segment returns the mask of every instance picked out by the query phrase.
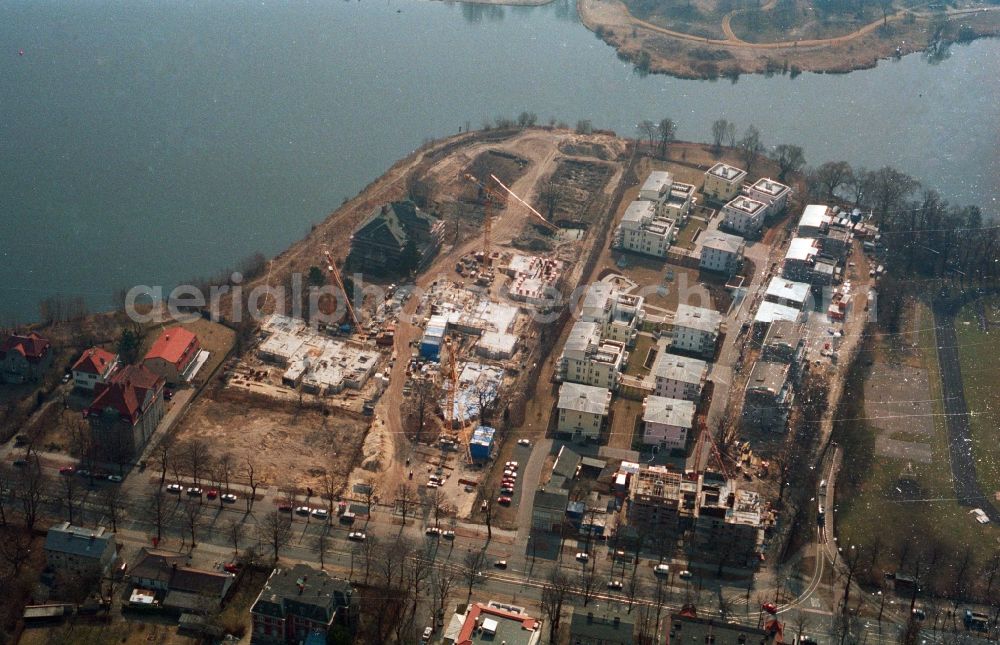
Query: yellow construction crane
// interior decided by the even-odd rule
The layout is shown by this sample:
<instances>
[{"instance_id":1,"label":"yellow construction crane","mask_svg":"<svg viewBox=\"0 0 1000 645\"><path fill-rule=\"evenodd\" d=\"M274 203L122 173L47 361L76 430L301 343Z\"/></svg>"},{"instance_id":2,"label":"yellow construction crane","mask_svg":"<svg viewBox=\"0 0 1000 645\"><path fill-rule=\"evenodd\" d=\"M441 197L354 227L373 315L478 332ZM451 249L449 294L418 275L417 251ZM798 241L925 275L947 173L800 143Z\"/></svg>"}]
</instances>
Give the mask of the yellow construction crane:
<instances>
[{"instance_id":1,"label":"yellow construction crane","mask_svg":"<svg viewBox=\"0 0 1000 645\"><path fill-rule=\"evenodd\" d=\"M353 324L353 333L358 334L364 341L364 333L351 301L350 297L346 290L345 286L335 262L330 252L328 250L325 254L328 272L332 277L335 284L339 289L345 300L347 310Z\"/></svg>"},{"instance_id":2,"label":"yellow construction crane","mask_svg":"<svg viewBox=\"0 0 1000 645\"><path fill-rule=\"evenodd\" d=\"M480 189L482 196L485 197L484 206L483 239L483 261L486 265L490 263L491 247L491 231L494 209L498 207L502 209L506 206L506 195L488 186L473 175L466 173L463 177L475 183Z\"/></svg>"}]
</instances>

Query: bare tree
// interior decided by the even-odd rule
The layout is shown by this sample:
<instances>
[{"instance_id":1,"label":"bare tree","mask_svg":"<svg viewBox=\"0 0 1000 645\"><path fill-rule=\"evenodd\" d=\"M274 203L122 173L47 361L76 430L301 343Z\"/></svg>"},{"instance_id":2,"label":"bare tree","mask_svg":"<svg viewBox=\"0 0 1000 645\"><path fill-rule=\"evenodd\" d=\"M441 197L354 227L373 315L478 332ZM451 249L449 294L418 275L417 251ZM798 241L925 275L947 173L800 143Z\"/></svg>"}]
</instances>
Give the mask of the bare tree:
<instances>
[{"instance_id":1,"label":"bare tree","mask_svg":"<svg viewBox=\"0 0 1000 645\"><path fill-rule=\"evenodd\" d=\"M412 506L416 501L416 492L413 486L409 482L404 482L397 485L396 506L402 516L402 522L405 527L408 514Z\"/></svg>"},{"instance_id":2,"label":"bare tree","mask_svg":"<svg viewBox=\"0 0 1000 645\"><path fill-rule=\"evenodd\" d=\"M0 464L0 491L6 491L13 488L13 483L14 479L13 474L7 464ZM7 519L6 514L7 510L8 496L4 493L0 492L0 524L7 527Z\"/></svg>"},{"instance_id":3,"label":"bare tree","mask_svg":"<svg viewBox=\"0 0 1000 645\"><path fill-rule=\"evenodd\" d=\"M487 541L492 541L492 523L494 518L494 514L496 510L496 498L491 495L488 491L484 491L481 507L483 510L485 523L487 530Z\"/></svg>"},{"instance_id":4,"label":"bare tree","mask_svg":"<svg viewBox=\"0 0 1000 645\"><path fill-rule=\"evenodd\" d=\"M215 464L217 475L220 481L221 492L226 493L230 493L230 485L235 463L235 458L231 452L225 452L217 459Z\"/></svg>"},{"instance_id":5,"label":"bare tree","mask_svg":"<svg viewBox=\"0 0 1000 645\"><path fill-rule=\"evenodd\" d=\"M184 504L183 514L191 539L191 548L193 549L196 545L196 532L197 524L200 513L200 500L198 504L190 502Z\"/></svg>"},{"instance_id":6,"label":"bare tree","mask_svg":"<svg viewBox=\"0 0 1000 645\"><path fill-rule=\"evenodd\" d=\"M659 123L657 127L658 145L658 153L661 158L665 158L668 146L674 141L677 129L677 125L672 119L664 118Z\"/></svg>"},{"instance_id":7,"label":"bare tree","mask_svg":"<svg viewBox=\"0 0 1000 645\"><path fill-rule=\"evenodd\" d=\"M754 125L749 125L746 130L743 137L738 144L741 156L745 169L749 174L757 157L763 152L764 148L759 131Z\"/></svg>"},{"instance_id":8,"label":"bare tree","mask_svg":"<svg viewBox=\"0 0 1000 645\"><path fill-rule=\"evenodd\" d=\"M340 487L339 479L335 474L332 466L327 468L323 474L321 481L321 489L322 495L327 501L327 509L329 514L333 517L336 497Z\"/></svg>"},{"instance_id":9,"label":"bare tree","mask_svg":"<svg viewBox=\"0 0 1000 645\"><path fill-rule=\"evenodd\" d=\"M98 494L98 499L101 509L105 513L112 523L112 530L117 532L117 525L123 515L125 505L122 490L120 486L105 486Z\"/></svg>"},{"instance_id":10,"label":"bare tree","mask_svg":"<svg viewBox=\"0 0 1000 645\"><path fill-rule=\"evenodd\" d=\"M433 516L434 526L439 528L440 516L448 511L449 503L447 497L439 488L433 488L427 498L429 508Z\"/></svg>"},{"instance_id":11,"label":"bare tree","mask_svg":"<svg viewBox=\"0 0 1000 645\"><path fill-rule=\"evenodd\" d=\"M414 381L411 394L404 407L409 433L415 442L420 442L424 431L428 422L433 420L435 412L440 400L440 387L432 378L421 378Z\"/></svg>"},{"instance_id":12,"label":"bare tree","mask_svg":"<svg viewBox=\"0 0 1000 645\"><path fill-rule=\"evenodd\" d=\"M165 500L165 494L162 490L158 490L151 496L151 504L149 507L150 518L156 529L156 538L157 542L161 541L166 517Z\"/></svg>"},{"instance_id":13,"label":"bare tree","mask_svg":"<svg viewBox=\"0 0 1000 645\"><path fill-rule=\"evenodd\" d=\"M380 549L380 543L377 537L373 535L368 537L361 544L361 551L364 562L364 580L363 584L368 585L371 568Z\"/></svg>"},{"instance_id":14,"label":"bare tree","mask_svg":"<svg viewBox=\"0 0 1000 645\"><path fill-rule=\"evenodd\" d=\"M329 529L328 525L323 527L319 533L314 537L314 546L318 555L321 570L325 569L325 554L328 548L329 536Z\"/></svg>"},{"instance_id":15,"label":"bare tree","mask_svg":"<svg viewBox=\"0 0 1000 645\"><path fill-rule=\"evenodd\" d=\"M76 477L70 476L59 477L59 503L67 510L67 518L70 524L75 524L76 517L75 512L78 506L82 504L84 496L86 492L79 483Z\"/></svg>"},{"instance_id":16,"label":"bare tree","mask_svg":"<svg viewBox=\"0 0 1000 645\"><path fill-rule=\"evenodd\" d=\"M596 590L595 587L597 578L595 570L596 562L596 558L590 558L589 560L582 563L580 581L578 587L585 608L593 596Z\"/></svg>"},{"instance_id":17,"label":"bare tree","mask_svg":"<svg viewBox=\"0 0 1000 645\"><path fill-rule=\"evenodd\" d=\"M245 526L242 520L232 519L227 526L227 535L234 550L234 559L238 557L239 551L239 546L244 534Z\"/></svg>"},{"instance_id":18,"label":"bare tree","mask_svg":"<svg viewBox=\"0 0 1000 645\"><path fill-rule=\"evenodd\" d=\"M248 458L246 462L245 470L248 480L248 484L251 491L246 500L246 509L247 513L251 513L254 503L257 489L261 482L256 477L256 470L252 461Z\"/></svg>"},{"instance_id":19,"label":"bare tree","mask_svg":"<svg viewBox=\"0 0 1000 645\"><path fill-rule=\"evenodd\" d=\"M777 162L779 169L778 180L785 181L788 173L797 171L805 165L805 158L803 150L800 146L785 144L778 144L774 149L771 156Z\"/></svg>"},{"instance_id":20,"label":"bare tree","mask_svg":"<svg viewBox=\"0 0 1000 645\"><path fill-rule=\"evenodd\" d=\"M837 189L843 186L848 185L852 182L853 174L850 164L844 161L825 162L815 170L817 182L824 188L826 198L833 198Z\"/></svg>"},{"instance_id":21,"label":"bare tree","mask_svg":"<svg viewBox=\"0 0 1000 645\"><path fill-rule=\"evenodd\" d=\"M711 127L713 146L714 151L717 153L721 150L722 144L725 139L727 130L729 123L726 119L721 118L714 121Z\"/></svg>"},{"instance_id":22,"label":"bare tree","mask_svg":"<svg viewBox=\"0 0 1000 645\"><path fill-rule=\"evenodd\" d=\"M19 499L25 525L29 531L33 530L37 521L48 478L41 470L38 460L37 455L29 454L27 458L27 463L20 471L16 487L16 493Z\"/></svg>"},{"instance_id":23,"label":"bare tree","mask_svg":"<svg viewBox=\"0 0 1000 645\"><path fill-rule=\"evenodd\" d=\"M367 475L362 482L362 494L366 508L367 508L366 523L370 520L374 507L378 500L379 494L379 490L378 479L372 475Z\"/></svg>"},{"instance_id":24,"label":"bare tree","mask_svg":"<svg viewBox=\"0 0 1000 645\"><path fill-rule=\"evenodd\" d=\"M173 452L174 442L172 437L165 437L159 441L154 450L155 457L158 463L161 473L158 487L162 490L165 484L168 470L172 462L174 456Z\"/></svg>"},{"instance_id":25,"label":"bare tree","mask_svg":"<svg viewBox=\"0 0 1000 645\"><path fill-rule=\"evenodd\" d=\"M258 529L262 540L266 541L272 548L274 563L279 560L281 548L285 546L291 538L292 530L292 524L291 517L275 509L267 513L261 520L258 525Z\"/></svg>"},{"instance_id":26,"label":"bare tree","mask_svg":"<svg viewBox=\"0 0 1000 645\"><path fill-rule=\"evenodd\" d=\"M640 137L645 137L651 150L653 149L655 140L659 134L657 124L651 120L642 120L637 126L637 130Z\"/></svg>"},{"instance_id":27,"label":"bare tree","mask_svg":"<svg viewBox=\"0 0 1000 645\"><path fill-rule=\"evenodd\" d=\"M559 568L554 568L552 572L542 588L540 603L543 614L549 621L549 643L557 642L564 604L570 603L573 595L572 585L569 580Z\"/></svg>"},{"instance_id":28,"label":"bare tree","mask_svg":"<svg viewBox=\"0 0 1000 645\"><path fill-rule=\"evenodd\" d=\"M539 189L538 196L538 201L544 209L546 219L550 221L554 220L556 211L561 203L565 198L566 194L563 188L554 182L550 179L543 183ZM493 392L492 388L487 389L484 385L477 388L476 394L479 396L480 410L484 410L484 404L492 400L493 396ZM489 401L484 400L487 394Z\"/></svg>"},{"instance_id":29,"label":"bare tree","mask_svg":"<svg viewBox=\"0 0 1000 645\"><path fill-rule=\"evenodd\" d=\"M437 617L443 617L446 603L456 581L456 574L444 563L438 563L433 569L431 573L431 588L436 609L435 613Z\"/></svg>"},{"instance_id":30,"label":"bare tree","mask_svg":"<svg viewBox=\"0 0 1000 645\"><path fill-rule=\"evenodd\" d=\"M486 560L485 549L477 549L473 548L468 551L463 559L462 568L468 588L467 603L471 601L472 588L480 577Z\"/></svg>"}]
</instances>

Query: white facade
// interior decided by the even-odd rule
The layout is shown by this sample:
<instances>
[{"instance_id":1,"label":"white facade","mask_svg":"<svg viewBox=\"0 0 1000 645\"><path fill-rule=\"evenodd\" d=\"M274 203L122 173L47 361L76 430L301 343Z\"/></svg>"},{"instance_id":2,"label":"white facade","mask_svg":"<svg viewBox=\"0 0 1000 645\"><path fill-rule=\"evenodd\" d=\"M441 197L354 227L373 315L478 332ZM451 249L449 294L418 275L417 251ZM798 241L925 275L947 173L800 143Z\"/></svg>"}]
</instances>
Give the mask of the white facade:
<instances>
[{"instance_id":1,"label":"white facade","mask_svg":"<svg viewBox=\"0 0 1000 645\"><path fill-rule=\"evenodd\" d=\"M723 220L721 226L745 236L754 235L761 231L767 211L767 204L745 196L738 196L726 204L722 210Z\"/></svg>"},{"instance_id":2,"label":"white facade","mask_svg":"<svg viewBox=\"0 0 1000 645\"><path fill-rule=\"evenodd\" d=\"M708 364L701 360L660 351L654 361L650 374L653 380L653 391L656 396L691 401L699 401L708 373Z\"/></svg>"},{"instance_id":3,"label":"white facade","mask_svg":"<svg viewBox=\"0 0 1000 645\"><path fill-rule=\"evenodd\" d=\"M665 199L673 183L673 178L671 173L664 171L651 171L641 187L638 195L639 199L655 202L659 202Z\"/></svg>"},{"instance_id":4,"label":"white facade","mask_svg":"<svg viewBox=\"0 0 1000 645\"><path fill-rule=\"evenodd\" d=\"M710 198L722 202L727 202L740 194L747 175L746 171L723 163L717 163L706 172L703 187L703 193Z\"/></svg>"},{"instance_id":5,"label":"white facade","mask_svg":"<svg viewBox=\"0 0 1000 645\"><path fill-rule=\"evenodd\" d=\"M588 322L596 322L601 324L601 338L625 343L628 347L634 343L639 329L645 319L644 300L641 296L620 293L612 285L601 282L588 286L581 302L579 319Z\"/></svg>"},{"instance_id":6,"label":"white facade","mask_svg":"<svg viewBox=\"0 0 1000 645\"><path fill-rule=\"evenodd\" d=\"M688 435L694 425L696 407L694 403L689 401L658 396L649 396L644 400L643 424L644 422L643 443L647 445L658 445L666 449L684 448Z\"/></svg>"},{"instance_id":7,"label":"white facade","mask_svg":"<svg viewBox=\"0 0 1000 645\"><path fill-rule=\"evenodd\" d=\"M599 323L577 321L572 328L559 361L558 378L563 381L595 386L616 390L620 380L621 373L628 355L625 349L624 343L601 339Z\"/></svg>"},{"instance_id":8,"label":"white facade","mask_svg":"<svg viewBox=\"0 0 1000 645\"><path fill-rule=\"evenodd\" d=\"M761 178L751 186L747 187L745 191L747 196L753 199L761 202L767 205L765 217L771 217L781 212L787 205L792 191L788 186L768 178Z\"/></svg>"},{"instance_id":9,"label":"white facade","mask_svg":"<svg viewBox=\"0 0 1000 645\"><path fill-rule=\"evenodd\" d=\"M743 259L745 248L745 241L738 236L715 230L705 232L701 250L699 265L701 269L711 271L719 272L731 275L737 271Z\"/></svg>"},{"instance_id":10,"label":"white facade","mask_svg":"<svg viewBox=\"0 0 1000 645\"><path fill-rule=\"evenodd\" d=\"M790 280L805 282L810 282L816 257L820 251L818 239L797 237L791 241L783 263L782 276Z\"/></svg>"},{"instance_id":11,"label":"white facade","mask_svg":"<svg viewBox=\"0 0 1000 645\"><path fill-rule=\"evenodd\" d=\"M672 348L683 351L691 352L706 356L713 356L715 349L716 341L720 332L722 317L720 313L710 309L679 304L675 313L672 340Z\"/></svg>"},{"instance_id":12,"label":"white facade","mask_svg":"<svg viewBox=\"0 0 1000 645\"><path fill-rule=\"evenodd\" d=\"M674 239L674 221L658 214L655 202L638 200L631 203L624 214L621 222L615 231L614 240L614 247L658 257L665 257L670 246Z\"/></svg>"},{"instance_id":13,"label":"white facade","mask_svg":"<svg viewBox=\"0 0 1000 645\"><path fill-rule=\"evenodd\" d=\"M559 415L557 427L558 432L573 435L573 439L588 439L597 440L609 410L612 394L610 389L574 383L563 383L560 388L558 406Z\"/></svg>"},{"instance_id":14,"label":"white facade","mask_svg":"<svg viewBox=\"0 0 1000 645\"><path fill-rule=\"evenodd\" d=\"M671 173L664 171L652 171L647 178L640 189L637 199L654 203L657 215L675 220L681 223L685 222L689 214L696 186L681 182L675 182Z\"/></svg>"},{"instance_id":15,"label":"white facade","mask_svg":"<svg viewBox=\"0 0 1000 645\"><path fill-rule=\"evenodd\" d=\"M765 301L771 302L789 307L795 308L800 311L811 309L813 305L813 298L810 284L790 280L785 278L774 276L769 283L765 295Z\"/></svg>"}]
</instances>

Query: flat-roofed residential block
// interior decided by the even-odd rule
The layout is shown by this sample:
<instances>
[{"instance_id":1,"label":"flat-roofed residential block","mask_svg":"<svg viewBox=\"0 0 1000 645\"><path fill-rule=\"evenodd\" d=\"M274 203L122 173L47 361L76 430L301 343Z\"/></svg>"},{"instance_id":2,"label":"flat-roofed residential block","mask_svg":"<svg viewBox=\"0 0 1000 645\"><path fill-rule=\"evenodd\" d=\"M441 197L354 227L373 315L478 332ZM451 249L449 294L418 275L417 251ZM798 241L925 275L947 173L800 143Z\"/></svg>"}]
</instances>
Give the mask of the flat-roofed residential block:
<instances>
[{"instance_id":1,"label":"flat-roofed residential block","mask_svg":"<svg viewBox=\"0 0 1000 645\"><path fill-rule=\"evenodd\" d=\"M653 390L655 395L663 397L680 399L699 402L706 381L709 368L707 362L694 358L669 353L661 350L657 355L650 371L650 376L653 381Z\"/></svg>"},{"instance_id":2,"label":"flat-roofed residential block","mask_svg":"<svg viewBox=\"0 0 1000 645\"><path fill-rule=\"evenodd\" d=\"M761 178L753 184L745 188L746 195L752 199L766 204L765 218L772 217L783 211L787 206L792 192L789 186L768 178Z\"/></svg>"},{"instance_id":3,"label":"flat-roofed residential block","mask_svg":"<svg viewBox=\"0 0 1000 645\"><path fill-rule=\"evenodd\" d=\"M636 200L628 206L614 235L614 247L657 257L665 257L674 239L674 220L657 215L656 202Z\"/></svg>"},{"instance_id":4,"label":"flat-roofed residential block","mask_svg":"<svg viewBox=\"0 0 1000 645\"><path fill-rule=\"evenodd\" d=\"M602 340L600 333L601 327L598 323L582 321L577 321L572 328L563 349L558 366L557 378L564 381L604 387L616 390L620 380L621 373L628 356L624 343L618 341Z\"/></svg>"},{"instance_id":5,"label":"flat-roofed residential block","mask_svg":"<svg viewBox=\"0 0 1000 645\"><path fill-rule=\"evenodd\" d=\"M694 402L680 399L668 398L654 395L646 397L643 403L643 444L648 445L656 445L664 449L680 449L685 446L689 433L693 430L695 419L696 407Z\"/></svg>"},{"instance_id":6,"label":"flat-roofed residential block","mask_svg":"<svg viewBox=\"0 0 1000 645\"><path fill-rule=\"evenodd\" d=\"M702 270L717 272L729 275L735 274L742 264L746 245L745 241L742 237L716 230L711 230L704 233L701 242L701 248L699 266Z\"/></svg>"},{"instance_id":7,"label":"flat-roofed residential block","mask_svg":"<svg viewBox=\"0 0 1000 645\"><path fill-rule=\"evenodd\" d=\"M721 202L727 202L740 194L747 176L746 171L721 162L712 166L705 174L705 180L703 186L703 193L711 199Z\"/></svg>"},{"instance_id":8,"label":"flat-roofed residential block","mask_svg":"<svg viewBox=\"0 0 1000 645\"><path fill-rule=\"evenodd\" d=\"M721 332L722 316L718 311L705 308L681 304L677 307L674 317L672 341L672 349L695 353L705 357L710 357L714 355L717 340Z\"/></svg>"},{"instance_id":9,"label":"flat-roofed residential block","mask_svg":"<svg viewBox=\"0 0 1000 645\"><path fill-rule=\"evenodd\" d=\"M596 440L600 435L605 420L608 414L612 395L611 391L606 388L574 383L563 383L560 387L557 407L559 412L557 428L558 432L572 435L574 439L585 439Z\"/></svg>"},{"instance_id":10,"label":"flat-roofed residential block","mask_svg":"<svg viewBox=\"0 0 1000 645\"><path fill-rule=\"evenodd\" d=\"M747 196L740 195L728 202L722 209L722 215L723 219L720 227L737 233L745 237L757 236L761 231L767 211L767 204Z\"/></svg>"}]
</instances>

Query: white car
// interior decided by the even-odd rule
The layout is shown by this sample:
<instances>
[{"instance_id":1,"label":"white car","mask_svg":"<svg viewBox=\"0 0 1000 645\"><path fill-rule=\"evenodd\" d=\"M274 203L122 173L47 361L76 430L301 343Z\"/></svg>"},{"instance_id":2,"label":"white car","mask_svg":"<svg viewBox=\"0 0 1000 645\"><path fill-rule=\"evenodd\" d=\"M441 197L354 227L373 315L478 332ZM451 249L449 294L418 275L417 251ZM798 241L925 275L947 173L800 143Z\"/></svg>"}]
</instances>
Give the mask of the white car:
<instances>
[{"instance_id":1,"label":"white car","mask_svg":"<svg viewBox=\"0 0 1000 645\"><path fill-rule=\"evenodd\" d=\"M980 508L975 508L968 512L973 515L977 522L981 524L986 524L990 522L989 518L984 511Z\"/></svg>"},{"instance_id":2,"label":"white car","mask_svg":"<svg viewBox=\"0 0 1000 645\"><path fill-rule=\"evenodd\" d=\"M589 554L585 552L578 552L575 557L576 559L577 560L581 562L585 562L589 561Z\"/></svg>"},{"instance_id":3,"label":"white car","mask_svg":"<svg viewBox=\"0 0 1000 645\"><path fill-rule=\"evenodd\" d=\"M439 537L441 534L441 529L436 527L428 527L425 531L425 535L432 537Z\"/></svg>"},{"instance_id":4,"label":"white car","mask_svg":"<svg viewBox=\"0 0 1000 645\"><path fill-rule=\"evenodd\" d=\"M348 534L348 539L354 541L364 541L366 538L366 534L361 531L353 531Z\"/></svg>"},{"instance_id":5,"label":"white car","mask_svg":"<svg viewBox=\"0 0 1000 645\"><path fill-rule=\"evenodd\" d=\"M171 484L167 486L167 491L171 493L178 494L184 489L180 484Z\"/></svg>"},{"instance_id":6,"label":"white car","mask_svg":"<svg viewBox=\"0 0 1000 645\"><path fill-rule=\"evenodd\" d=\"M612 580L607 583L608 589L613 590L623 590L623 583L618 580Z\"/></svg>"},{"instance_id":7,"label":"white car","mask_svg":"<svg viewBox=\"0 0 1000 645\"><path fill-rule=\"evenodd\" d=\"M189 487L187 490L187 495L194 497L201 497L203 490L199 487Z\"/></svg>"},{"instance_id":8,"label":"white car","mask_svg":"<svg viewBox=\"0 0 1000 645\"><path fill-rule=\"evenodd\" d=\"M426 487L431 489L435 489L440 487L440 483L432 480L427 482Z\"/></svg>"},{"instance_id":9,"label":"white car","mask_svg":"<svg viewBox=\"0 0 1000 645\"><path fill-rule=\"evenodd\" d=\"M441 536L446 539L454 539L455 537L455 532L452 530L446 530L442 531Z\"/></svg>"},{"instance_id":10,"label":"white car","mask_svg":"<svg viewBox=\"0 0 1000 645\"><path fill-rule=\"evenodd\" d=\"M657 564L654 568L654 574L664 575L669 573L669 565L660 563L662 564Z\"/></svg>"},{"instance_id":11,"label":"white car","mask_svg":"<svg viewBox=\"0 0 1000 645\"><path fill-rule=\"evenodd\" d=\"M527 439L519 439L517 443L521 446L529 446L531 445L529 440Z\"/></svg>"},{"instance_id":12,"label":"white car","mask_svg":"<svg viewBox=\"0 0 1000 645\"><path fill-rule=\"evenodd\" d=\"M516 461L508 461L504 464L506 469L510 469L517 470L520 464Z\"/></svg>"},{"instance_id":13,"label":"white car","mask_svg":"<svg viewBox=\"0 0 1000 645\"><path fill-rule=\"evenodd\" d=\"M226 493L221 495L221 500L226 503L235 503L237 500L237 495L230 493Z\"/></svg>"},{"instance_id":14,"label":"white car","mask_svg":"<svg viewBox=\"0 0 1000 645\"><path fill-rule=\"evenodd\" d=\"M312 516L318 519L326 520L329 516L329 511L326 509L317 508L312 510Z\"/></svg>"},{"instance_id":15,"label":"white car","mask_svg":"<svg viewBox=\"0 0 1000 645\"><path fill-rule=\"evenodd\" d=\"M294 509L295 513L301 516L309 516L312 510L309 506L299 506Z\"/></svg>"},{"instance_id":16,"label":"white car","mask_svg":"<svg viewBox=\"0 0 1000 645\"><path fill-rule=\"evenodd\" d=\"M692 573L688 570L682 570L678 575L681 579L688 580L692 578Z\"/></svg>"},{"instance_id":17,"label":"white car","mask_svg":"<svg viewBox=\"0 0 1000 645\"><path fill-rule=\"evenodd\" d=\"M123 477L119 475L115 475L113 474L107 476L107 480L110 482L115 483L120 483L123 481Z\"/></svg>"}]
</instances>

